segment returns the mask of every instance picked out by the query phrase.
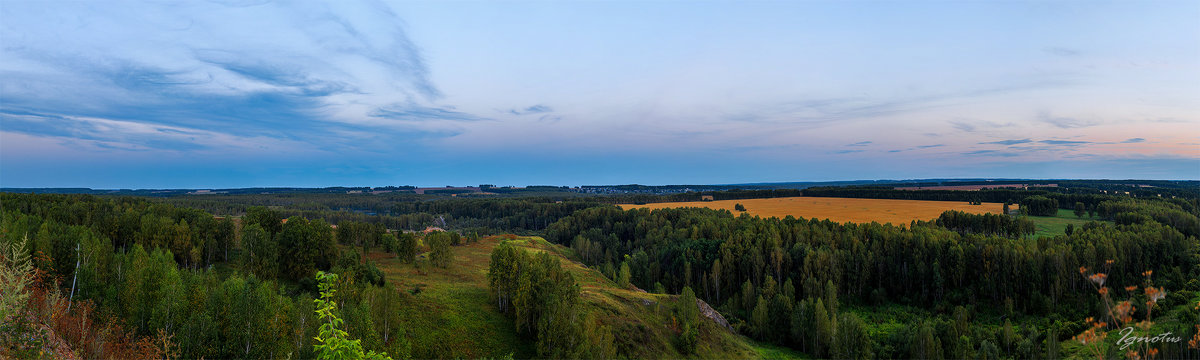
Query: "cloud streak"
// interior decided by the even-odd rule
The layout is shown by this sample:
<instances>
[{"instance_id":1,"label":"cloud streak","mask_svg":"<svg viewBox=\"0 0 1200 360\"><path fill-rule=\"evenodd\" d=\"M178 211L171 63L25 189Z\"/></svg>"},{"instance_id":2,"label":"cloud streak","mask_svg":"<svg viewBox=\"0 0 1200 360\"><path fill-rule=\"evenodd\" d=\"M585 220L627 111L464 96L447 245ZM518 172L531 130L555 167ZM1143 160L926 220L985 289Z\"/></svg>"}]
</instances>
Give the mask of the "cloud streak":
<instances>
[{"instance_id":1,"label":"cloud streak","mask_svg":"<svg viewBox=\"0 0 1200 360\"><path fill-rule=\"evenodd\" d=\"M1010 145L1023 144L1033 142L1033 140L1029 139L1014 139L1010 140L1003 140L988 142L982 142L978 144L991 144L1006 145Z\"/></svg>"},{"instance_id":2,"label":"cloud streak","mask_svg":"<svg viewBox=\"0 0 1200 360\"><path fill-rule=\"evenodd\" d=\"M282 3L203 2L187 3L147 3L113 2L99 8L76 2L13 3L3 6L4 33L24 35L8 37L0 56L0 72L7 80L1 87L0 104L5 110L5 130L33 135L124 142L128 148L169 149L184 151L215 148L216 134L237 133L244 137L272 137L329 151L379 151L362 146L390 146L369 138L382 136L403 139L452 136L461 132L452 123L484 119L434 102L443 95L430 81L428 66L402 26L403 21L384 4L369 1L340 3L335 6L314 2ZM106 127L124 134L107 138L93 130ZM172 137L170 130L203 136ZM367 140L337 135L371 134ZM86 17L71 16L82 11L92 13ZM149 133L144 129L171 129Z\"/></svg>"}]
</instances>

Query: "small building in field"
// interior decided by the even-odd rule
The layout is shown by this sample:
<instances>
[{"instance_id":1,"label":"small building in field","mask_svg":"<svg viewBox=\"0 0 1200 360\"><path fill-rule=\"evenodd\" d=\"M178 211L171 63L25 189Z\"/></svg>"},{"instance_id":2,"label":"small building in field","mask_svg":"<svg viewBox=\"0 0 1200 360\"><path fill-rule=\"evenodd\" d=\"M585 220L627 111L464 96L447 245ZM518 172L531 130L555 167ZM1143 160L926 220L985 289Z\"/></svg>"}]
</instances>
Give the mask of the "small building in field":
<instances>
[{"instance_id":1,"label":"small building in field","mask_svg":"<svg viewBox=\"0 0 1200 360\"><path fill-rule=\"evenodd\" d=\"M425 235L426 234L433 232L437 232L439 231L444 232L445 230L439 227L435 227L432 226L428 227L422 231Z\"/></svg>"},{"instance_id":2,"label":"small building in field","mask_svg":"<svg viewBox=\"0 0 1200 360\"><path fill-rule=\"evenodd\" d=\"M701 197L701 201L713 201L714 199L712 195L702 195Z\"/></svg>"}]
</instances>

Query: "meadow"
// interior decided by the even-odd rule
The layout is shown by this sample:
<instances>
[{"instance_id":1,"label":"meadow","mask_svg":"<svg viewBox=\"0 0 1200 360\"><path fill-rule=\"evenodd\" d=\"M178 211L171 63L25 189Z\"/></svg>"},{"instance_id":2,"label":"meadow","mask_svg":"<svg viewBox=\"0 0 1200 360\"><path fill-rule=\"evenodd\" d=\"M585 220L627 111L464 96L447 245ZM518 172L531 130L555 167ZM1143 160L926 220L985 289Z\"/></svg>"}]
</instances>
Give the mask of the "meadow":
<instances>
[{"instance_id":1,"label":"meadow","mask_svg":"<svg viewBox=\"0 0 1200 360\"><path fill-rule=\"evenodd\" d=\"M414 357L499 358L511 353L516 358L532 358L536 356L531 340L517 334L513 325L488 299L487 271L492 250L503 241L529 251L546 252L558 257L580 285L583 314L590 314L613 332L615 344L621 354L637 354L638 358L670 357L682 358L673 346L672 309L677 295L649 293L636 288L622 288L599 272L573 260L574 250L550 243L540 237L502 235L486 237L480 241L453 247L453 263L445 269L429 265L427 253L418 255L416 263L403 263L393 255L375 247L368 255L396 288L405 294L401 311L401 328L405 329L414 349L437 349L435 354L414 353ZM800 358L801 354L786 348L760 343L704 319L700 328L702 342L696 354L704 358Z\"/></svg>"},{"instance_id":2,"label":"meadow","mask_svg":"<svg viewBox=\"0 0 1200 360\"><path fill-rule=\"evenodd\" d=\"M1095 217L1085 215L1082 218L1075 215L1073 210L1062 209L1058 209L1056 216L1028 216L1028 218L1034 221L1037 230L1034 237L1064 235L1068 224L1072 225L1075 229L1079 229L1086 223L1093 221L1108 222L1097 216Z\"/></svg>"},{"instance_id":3,"label":"meadow","mask_svg":"<svg viewBox=\"0 0 1200 360\"><path fill-rule=\"evenodd\" d=\"M915 220L930 220L936 218L944 211L955 210L973 213L1002 213L1003 203L983 203L979 205L972 205L967 202L849 198L813 197L785 197L776 198L684 202L651 203L642 205L628 204L618 204L622 209L643 208L657 209L668 208L698 207L728 210L736 215L741 212L734 209L737 204L744 206L748 214L753 216L782 218L786 217L827 219L834 222L871 223L869 222L890 223L897 225L906 225ZM1016 209L1017 205L1012 205L1012 209Z\"/></svg>"}]
</instances>

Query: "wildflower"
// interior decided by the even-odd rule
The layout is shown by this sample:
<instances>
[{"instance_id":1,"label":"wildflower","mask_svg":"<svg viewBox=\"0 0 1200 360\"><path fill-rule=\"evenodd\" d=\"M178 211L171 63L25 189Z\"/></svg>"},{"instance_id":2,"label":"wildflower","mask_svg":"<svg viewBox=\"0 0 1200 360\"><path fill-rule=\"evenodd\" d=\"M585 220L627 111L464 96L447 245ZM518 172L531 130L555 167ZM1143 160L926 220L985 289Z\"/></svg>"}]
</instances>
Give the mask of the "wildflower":
<instances>
[{"instance_id":1,"label":"wildflower","mask_svg":"<svg viewBox=\"0 0 1200 360\"><path fill-rule=\"evenodd\" d=\"M1128 292L1132 292L1136 290L1137 288L1137 286L1128 286L1124 289Z\"/></svg>"},{"instance_id":2,"label":"wildflower","mask_svg":"<svg viewBox=\"0 0 1200 360\"><path fill-rule=\"evenodd\" d=\"M1103 286L1104 283L1106 279L1107 275L1103 273L1097 273L1090 276L1089 279L1090 280L1095 283L1099 285Z\"/></svg>"},{"instance_id":3,"label":"wildflower","mask_svg":"<svg viewBox=\"0 0 1200 360\"><path fill-rule=\"evenodd\" d=\"M1114 260L1110 259L1108 260L1106 260L1106 265L1112 265L1114 262Z\"/></svg>"},{"instance_id":4,"label":"wildflower","mask_svg":"<svg viewBox=\"0 0 1200 360\"><path fill-rule=\"evenodd\" d=\"M1086 267L1080 267L1079 270L1080 274L1082 274L1086 273L1087 269Z\"/></svg>"},{"instance_id":5,"label":"wildflower","mask_svg":"<svg viewBox=\"0 0 1200 360\"><path fill-rule=\"evenodd\" d=\"M1102 295L1107 295L1108 292L1108 288L1106 287L1102 287L1099 289L1099 293Z\"/></svg>"},{"instance_id":6,"label":"wildflower","mask_svg":"<svg viewBox=\"0 0 1200 360\"><path fill-rule=\"evenodd\" d=\"M1165 298L1166 291L1161 288L1147 287L1145 290L1146 297L1152 302L1156 302L1161 299Z\"/></svg>"},{"instance_id":7,"label":"wildflower","mask_svg":"<svg viewBox=\"0 0 1200 360\"><path fill-rule=\"evenodd\" d=\"M1150 277L1151 276L1153 271L1152 270L1148 270L1144 272L1143 271L1143 276L1148 277Z\"/></svg>"}]
</instances>

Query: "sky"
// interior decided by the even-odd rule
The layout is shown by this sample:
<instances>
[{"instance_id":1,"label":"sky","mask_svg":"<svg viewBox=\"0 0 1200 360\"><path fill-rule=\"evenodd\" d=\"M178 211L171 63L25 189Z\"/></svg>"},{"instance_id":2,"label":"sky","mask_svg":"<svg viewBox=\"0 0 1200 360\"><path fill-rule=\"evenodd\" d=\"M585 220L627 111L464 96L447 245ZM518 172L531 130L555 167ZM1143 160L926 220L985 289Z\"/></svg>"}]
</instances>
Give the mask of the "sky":
<instances>
[{"instance_id":1,"label":"sky","mask_svg":"<svg viewBox=\"0 0 1200 360\"><path fill-rule=\"evenodd\" d=\"M498 1L270 1L264 0L160 1L0 1L0 187L207 188L278 186L709 184L872 179L979 178L1200 179L1200 6L1198 1L791 1L784 2Z\"/></svg>"}]
</instances>

